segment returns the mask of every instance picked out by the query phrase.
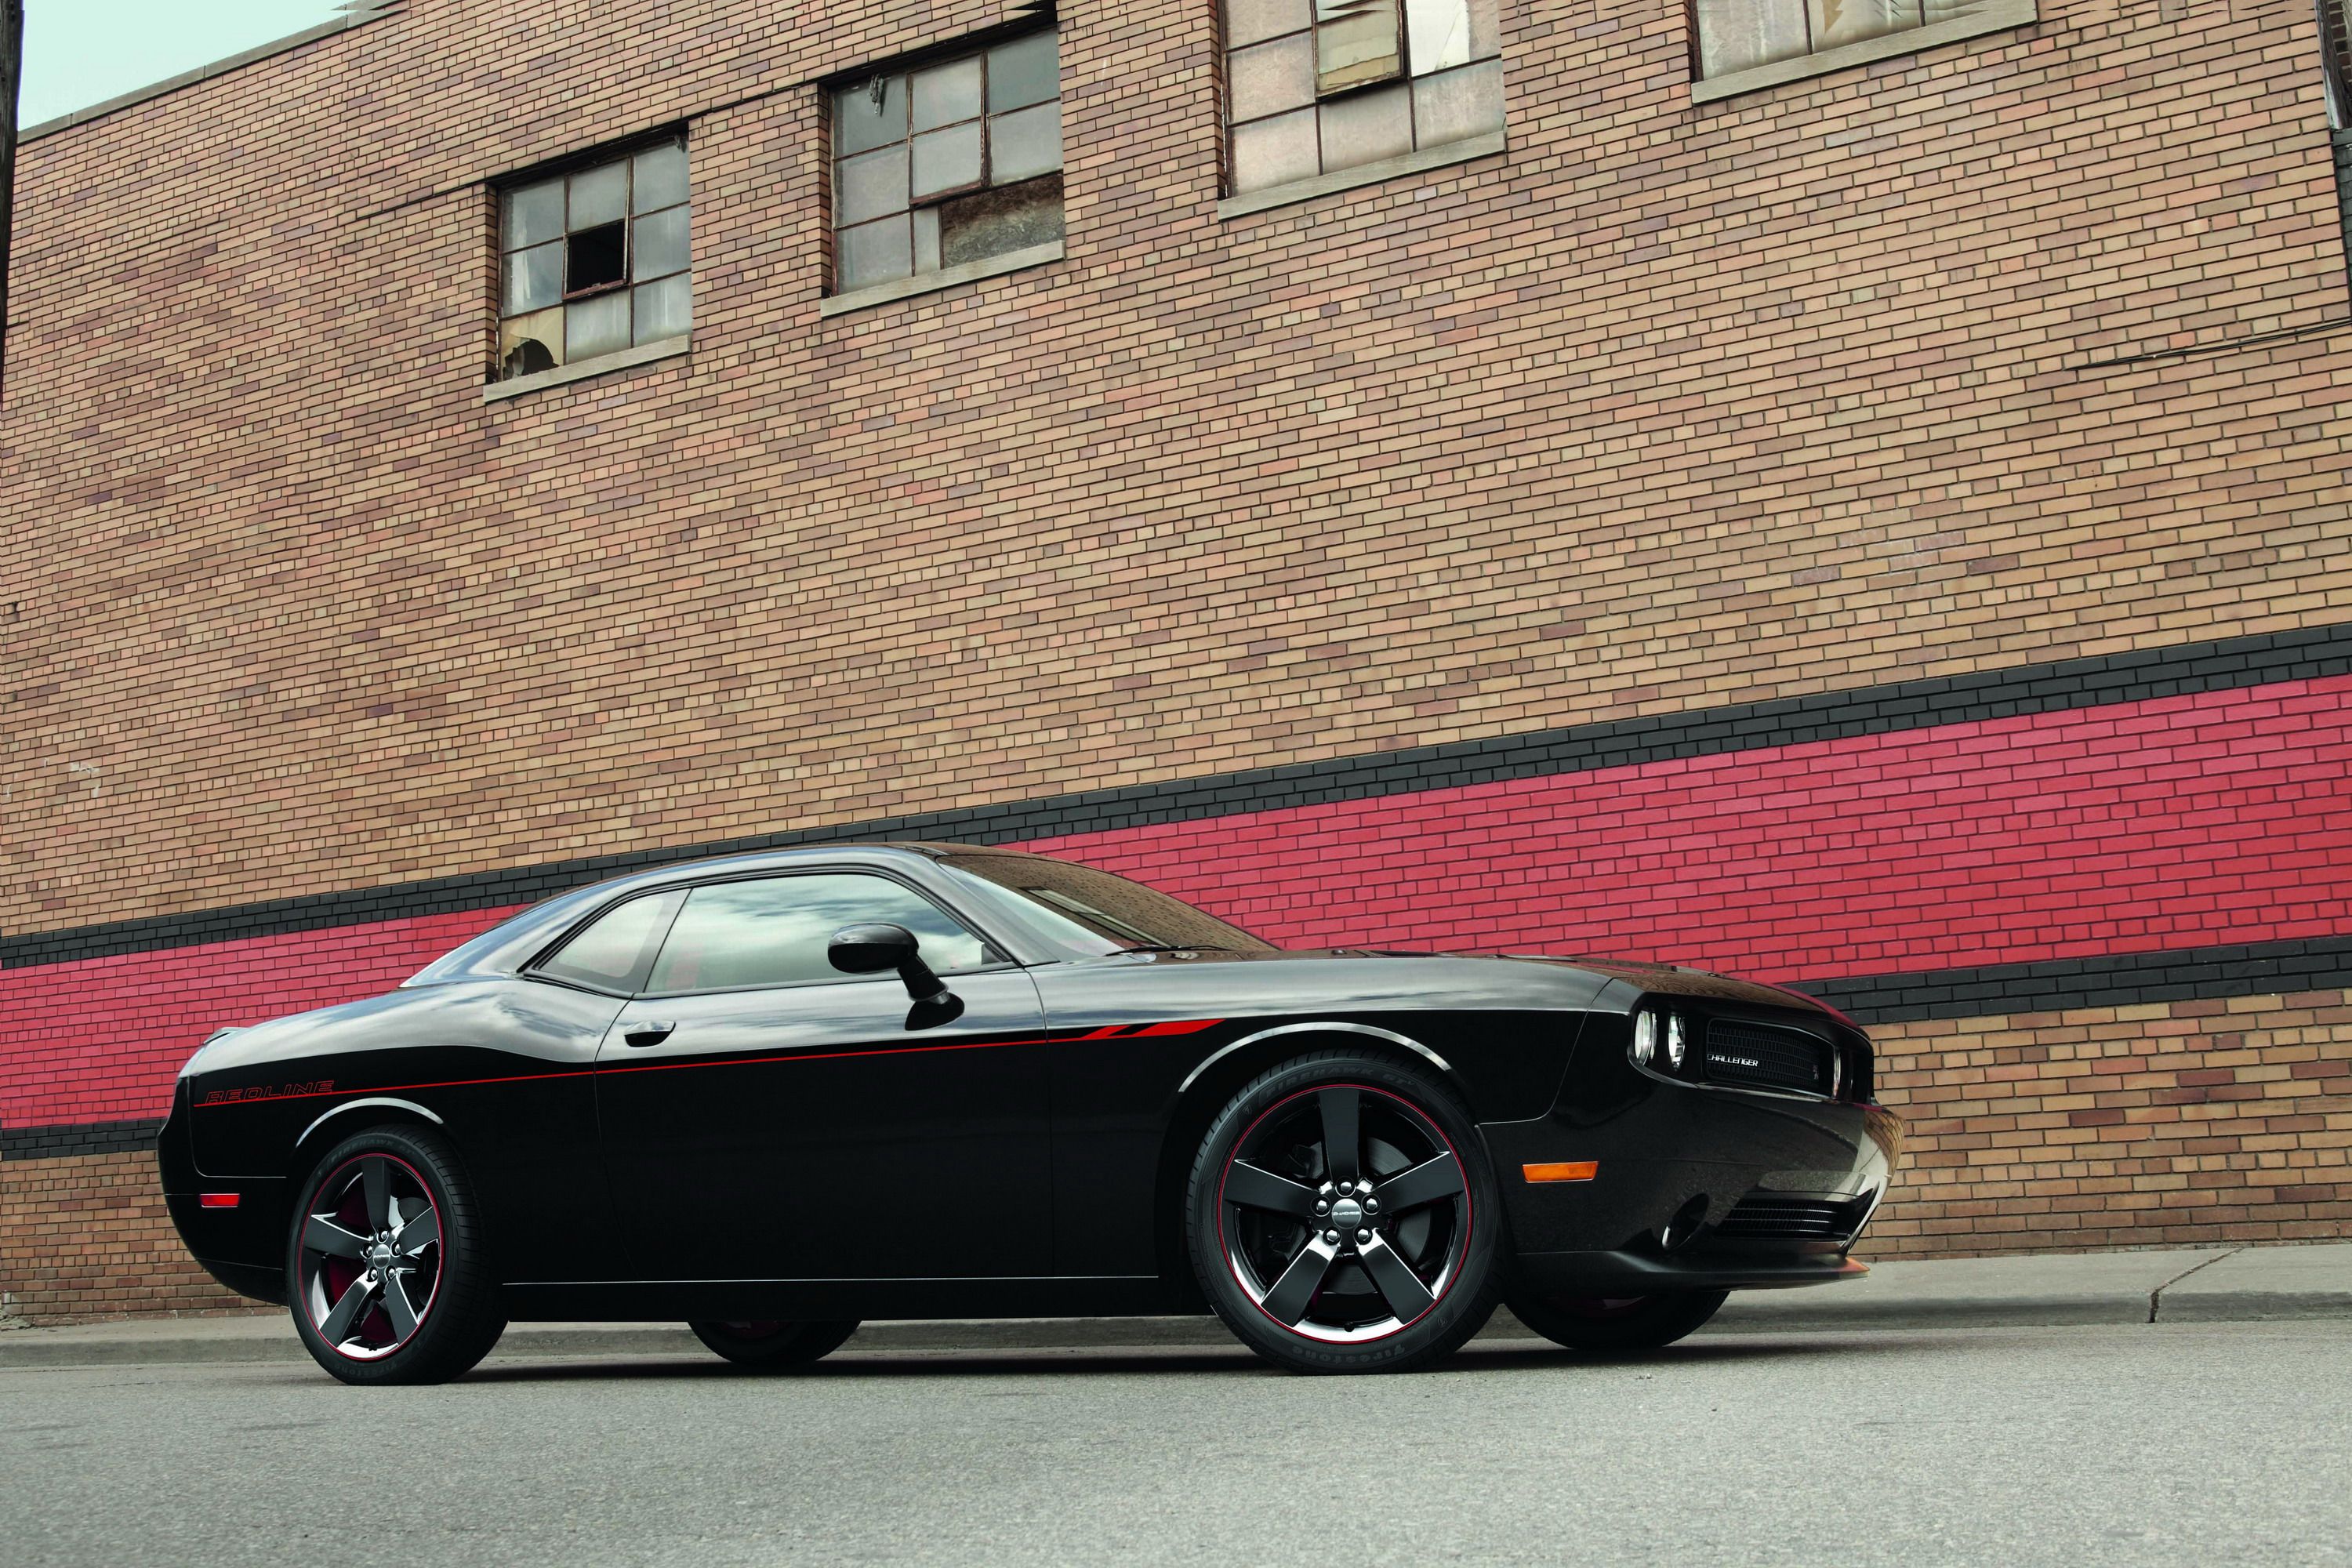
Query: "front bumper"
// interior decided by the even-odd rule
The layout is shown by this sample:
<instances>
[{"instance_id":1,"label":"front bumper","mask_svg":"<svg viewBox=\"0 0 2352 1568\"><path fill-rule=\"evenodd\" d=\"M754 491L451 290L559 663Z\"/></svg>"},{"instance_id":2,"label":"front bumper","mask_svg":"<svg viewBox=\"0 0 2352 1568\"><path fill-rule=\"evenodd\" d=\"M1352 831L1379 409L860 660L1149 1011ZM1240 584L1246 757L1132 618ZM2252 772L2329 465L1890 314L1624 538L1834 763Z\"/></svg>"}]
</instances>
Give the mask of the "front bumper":
<instances>
[{"instance_id":1,"label":"front bumper","mask_svg":"<svg viewBox=\"0 0 2352 1568\"><path fill-rule=\"evenodd\" d=\"M1545 1294L1641 1294L1667 1289L1760 1289L1835 1282L1867 1271L1845 1257L1884 1195L1901 1151L1902 1122L1881 1107L1792 1095L1668 1082L1628 1074L1603 1103L1563 1101L1546 1118L1483 1127L1499 1179L1518 1275L1525 1287ZM1527 1166L1591 1162L1590 1180L1529 1181Z\"/></svg>"}]
</instances>

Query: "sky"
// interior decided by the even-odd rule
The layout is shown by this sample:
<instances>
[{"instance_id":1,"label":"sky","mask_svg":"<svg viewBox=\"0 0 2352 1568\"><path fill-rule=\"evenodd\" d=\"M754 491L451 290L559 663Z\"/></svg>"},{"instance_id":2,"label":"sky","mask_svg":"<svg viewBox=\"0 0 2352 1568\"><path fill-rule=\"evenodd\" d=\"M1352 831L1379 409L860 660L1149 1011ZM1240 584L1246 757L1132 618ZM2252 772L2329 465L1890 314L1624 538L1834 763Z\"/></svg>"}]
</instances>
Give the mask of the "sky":
<instances>
[{"instance_id":1,"label":"sky","mask_svg":"<svg viewBox=\"0 0 2352 1568\"><path fill-rule=\"evenodd\" d=\"M315 25L338 15L337 0L26 0L19 124L36 124Z\"/></svg>"}]
</instances>

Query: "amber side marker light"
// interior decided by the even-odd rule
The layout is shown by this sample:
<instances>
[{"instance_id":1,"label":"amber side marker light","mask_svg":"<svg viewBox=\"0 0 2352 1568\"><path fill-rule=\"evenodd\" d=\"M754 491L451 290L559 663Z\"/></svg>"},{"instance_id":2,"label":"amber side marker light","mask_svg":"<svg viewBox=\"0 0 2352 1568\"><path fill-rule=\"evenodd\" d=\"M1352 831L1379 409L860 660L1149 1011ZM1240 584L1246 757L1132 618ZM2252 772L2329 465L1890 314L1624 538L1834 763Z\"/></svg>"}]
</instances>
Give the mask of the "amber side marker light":
<instances>
[{"instance_id":1,"label":"amber side marker light","mask_svg":"<svg viewBox=\"0 0 2352 1568\"><path fill-rule=\"evenodd\" d=\"M1524 1163L1523 1173L1526 1181L1532 1184L1591 1181L1597 1176L1598 1161Z\"/></svg>"},{"instance_id":2,"label":"amber side marker light","mask_svg":"<svg viewBox=\"0 0 2352 1568\"><path fill-rule=\"evenodd\" d=\"M240 1194L236 1193L205 1193L200 1194L200 1206L208 1209L233 1209L239 1205Z\"/></svg>"}]
</instances>

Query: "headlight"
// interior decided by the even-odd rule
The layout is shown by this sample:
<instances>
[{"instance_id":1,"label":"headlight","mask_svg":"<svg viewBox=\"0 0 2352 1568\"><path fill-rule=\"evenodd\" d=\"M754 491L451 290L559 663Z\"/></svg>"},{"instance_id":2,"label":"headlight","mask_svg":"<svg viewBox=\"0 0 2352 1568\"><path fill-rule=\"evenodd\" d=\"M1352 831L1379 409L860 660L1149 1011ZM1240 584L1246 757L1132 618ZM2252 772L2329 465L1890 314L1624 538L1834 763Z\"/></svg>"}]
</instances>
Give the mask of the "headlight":
<instances>
[{"instance_id":1,"label":"headlight","mask_svg":"<svg viewBox=\"0 0 2352 1568\"><path fill-rule=\"evenodd\" d=\"M1638 1065L1648 1065L1652 1060L1656 1051L1658 1030L1657 1016L1653 1012L1644 1010L1636 1014L1633 1026L1632 1051L1633 1059Z\"/></svg>"},{"instance_id":2,"label":"headlight","mask_svg":"<svg viewBox=\"0 0 2352 1568\"><path fill-rule=\"evenodd\" d=\"M1671 1068L1678 1072L1684 1066L1686 1051L1685 1020L1680 1014L1668 1016L1665 1026L1665 1047L1667 1061Z\"/></svg>"}]
</instances>

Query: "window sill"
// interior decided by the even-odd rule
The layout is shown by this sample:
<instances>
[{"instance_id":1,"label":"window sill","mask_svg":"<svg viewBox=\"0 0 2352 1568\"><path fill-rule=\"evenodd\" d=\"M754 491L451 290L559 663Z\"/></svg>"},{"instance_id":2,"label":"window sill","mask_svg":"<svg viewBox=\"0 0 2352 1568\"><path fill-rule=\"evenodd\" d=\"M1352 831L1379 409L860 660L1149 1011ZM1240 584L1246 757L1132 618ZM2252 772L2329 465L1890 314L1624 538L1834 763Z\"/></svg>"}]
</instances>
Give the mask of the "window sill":
<instances>
[{"instance_id":1,"label":"window sill","mask_svg":"<svg viewBox=\"0 0 2352 1568\"><path fill-rule=\"evenodd\" d=\"M1692 102L1706 103L1886 58L1920 53L1934 47L2031 24L2038 20L2036 0L1988 0L1966 15L1931 25L1693 82Z\"/></svg>"},{"instance_id":2,"label":"window sill","mask_svg":"<svg viewBox=\"0 0 2352 1568\"><path fill-rule=\"evenodd\" d=\"M819 302L819 318L823 320L912 296L928 293L1065 258L1064 242L1056 240L960 265L823 298Z\"/></svg>"},{"instance_id":3,"label":"window sill","mask_svg":"<svg viewBox=\"0 0 2352 1568\"><path fill-rule=\"evenodd\" d=\"M596 358L484 385L483 402L491 403L517 397L545 388L580 381L613 372L689 353L690 334L652 342Z\"/></svg>"},{"instance_id":4,"label":"window sill","mask_svg":"<svg viewBox=\"0 0 2352 1568\"><path fill-rule=\"evenodd\" d=\"M1506 134L1500 132L1418 151L1400 156L1221 199L1216 207L1219 219L1229 219L1388 180L1409 174L1466 162L1505 152L1507 145Z\"/></svg>"}]
</instances>

